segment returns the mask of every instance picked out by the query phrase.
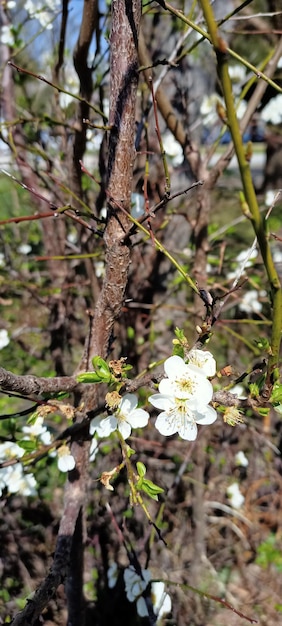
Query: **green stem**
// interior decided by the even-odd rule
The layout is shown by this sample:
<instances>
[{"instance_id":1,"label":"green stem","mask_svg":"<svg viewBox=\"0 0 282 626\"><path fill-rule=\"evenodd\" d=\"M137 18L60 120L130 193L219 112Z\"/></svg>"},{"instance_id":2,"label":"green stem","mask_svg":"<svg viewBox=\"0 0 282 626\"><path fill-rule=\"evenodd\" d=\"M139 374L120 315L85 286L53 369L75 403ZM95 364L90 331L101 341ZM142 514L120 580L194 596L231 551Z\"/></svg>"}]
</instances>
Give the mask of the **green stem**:
<instances>
[{"instance_id":1,"label":"green stem","mask_svg":"<svg viewBox=\"0 0 282 626\"><path fill-rule=\"evenodd\" d=\"M270 284L271 296L273 308L273 321L271 341L271 352L268 363L267 383L270 387L273 382L273 371L278 365L281 338L282 318L282 294L280 281L272 258L269 242L266 230L265 218L260 213L249 164L246 158L239 123L237 118L231 82L228 69L228 54L229 50L225 45L218 33L217 25L211 5L209 0L200 0L200 2L210 35L210 40L214 48L216 54L218 75L220 80L224 98L229 129L231 134L238 162L244 193L245 199L251 214L251 219L255 233L257 237L260 249Z\"/></svg>"}]
</instances>

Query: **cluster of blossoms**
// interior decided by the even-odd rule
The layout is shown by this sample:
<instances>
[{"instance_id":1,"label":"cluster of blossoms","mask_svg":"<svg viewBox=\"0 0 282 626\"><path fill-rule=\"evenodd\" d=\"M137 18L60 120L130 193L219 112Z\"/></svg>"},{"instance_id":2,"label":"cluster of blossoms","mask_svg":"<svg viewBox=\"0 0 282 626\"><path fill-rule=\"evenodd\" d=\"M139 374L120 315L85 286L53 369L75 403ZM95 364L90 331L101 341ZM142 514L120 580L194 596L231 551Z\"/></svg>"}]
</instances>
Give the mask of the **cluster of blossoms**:
<instances>
[{"instance_id":1,"label":"cluster of blossoms","mask_svg":"<svg viewBox=\"0 0 282 626\"><path fill-rule=\"evenodd\" d=\"M24 456L24 449L12 442L6 442L0 445L0 462L2 463L6 461L13 463L13 464L0 468L0 495L2 495L3 490L7 487L8 493L12 494L20 492L24 496L34 495L36 492L36 481L33 474L25 473L20 462L13 462Z\"/></svg>"},{"instance_id":2,"label":"cluster of blossoms","mask_svg":"<svg viewBox=\"0 0 282 626\"><path fill-rule=\"evenodd\" d=\"M20 460L23 456L25 452L25 448L14 442L6 442L0 445L0 464L7 463L4 467L0 467L0 497L6 487L8 494L19 493L24 496L31 496L36 494L36 489L37 485L35 477L32 473L26 473ZM39 415L33 424L27 425L22 428L23 435L23 441L40 441L45 445L50 445L52 441L51 433L44 424L44 417ZM56 456L58 468L61 472L68 472L75 468L75 460L71 453L68 445L63 444L56 450L52 450L49 456ZM97 446L97 441L93 443Z\"/></svg>"},{"instance_id":3,"label":"cluster of blossoms","mask_svg":"<svg viewBox=\"0 0 282 626\"><path fill-rule=\"evenodd\" d=\"M165 587L162 581L151 583L151 574L149 570L145 569L141 569L141 575L138 574L132 566L130 566L124 570L123 574L126 596L129 602L136 602L136 606L137 612L140 617L148 617L149 614L145 598L142 596L150 583L150 598L154 612L157 617L157 625L163 616L171 612L172 603L169 594L164 591ZM114 587L117 581L118 575L117 563L113 563L108 570L108 584L110 588Z\"/></svg>"},{"instance_id":4,"label":"cluster of blossoms","mask_svg":"<svg viewBox=\"0 0 282 626\"><path fill-rule=\"evenodd\" d=\"M189 360L188 364L180 356L172 356L165 361L164 367L167 378L162 379L159 385L159 393L151 396L148 401L155 407L162 410L156 421L155 427L162 435L169 436L178 432L181 438L192 441L197 438L197 424L206 425L211 424L217 419L217 413L209 404L212 399L213 389L208 377L214 376L216 372L216 363L210 352L194 349L188 355Z\"/></svg>"},{"instance_id":5,"label":"cluster of blossoms","mask_svg":"<svg viewBox=\"0 0 282 626\"><path fill-rule=\"evenodd\" d=\"M214 423L217 416L216 411L209 404L212 399L213 389L208 377L213 377L216 372L216 364L211 352L194 349L188 355L188 364L179 356L169 357L164 364L164 370L166 375L159 384L159 392L149 397L149 402L161 412L156 421L155 426L162 435L169 436L178 433L181 438L192 441L197 438L197 424L205 425ZM112 413L106 417L102 415L95 417L90 423L90 434L95 434L100 438L107 437L117 429L125 440L131 435L132 428L141 428L147 425L150 417L148 412L138 406L138 400L135 394L127 393L121 399L117 391L107 395L111 398ZM20 492L24 495L31 495L35 492L36 482L33 474L25 474L20 463L15 463L13 459L20 459L24 455L25 447L9 442L0 446L0 462L12 459L12 463L0 469L0 490L7 486L9 493ZM52 448L52 440L51 433L44 424L44 415L38 415L34 422L26 425L22 428L23 440L39 442L51 447L50 456L57 456L58 469L63 472L71 471L75 466L75 460L71 453L68 445L63 444L57 449ZM93 436L90 452L90 461L94 460L98 450L97 438Z\"/></svg>"},{"instance_id":6,"label":"cluster of blossoms","mask_svg":"<svg viewBox=\"0 0 282 626\"><path fill-rule=\"evenodd\" d=\"M208 377L214 376L216 372L216 364L211 352L194 349L188 355L189 360L188 364L180 356L172 356L165 361L164 366L166 377L162 379L159 385L159 393L149 396L149 402L158 409L162 410L156 421L155 427L162 435L169 436L178 432L181 438L192 441L197 438L197 424L207 425L213 423L217 416L215 409L209 406L213 393L213 389ZM91 434L97 433L98 437L107 437L117 429L126 440L130 435L132 428L139 428L147 425L149 418L148 412L137 407L138 401L134 394L125 394L113 414L104 417L100 415L91 420L90 430Z\"/></svg>"}]
</instances>

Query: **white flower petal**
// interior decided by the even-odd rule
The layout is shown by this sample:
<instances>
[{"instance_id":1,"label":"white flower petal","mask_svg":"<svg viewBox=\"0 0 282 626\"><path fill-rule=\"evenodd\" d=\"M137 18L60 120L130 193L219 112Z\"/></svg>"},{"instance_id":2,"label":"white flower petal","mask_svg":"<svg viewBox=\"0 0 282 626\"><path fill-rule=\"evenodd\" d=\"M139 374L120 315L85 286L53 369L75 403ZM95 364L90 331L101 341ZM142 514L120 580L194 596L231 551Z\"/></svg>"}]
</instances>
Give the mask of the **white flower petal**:
<instances>
[{"instance_id":1,"label":"white flower petal","mask_svg":"<svg viewBox=\"0 0 282 626\"><path fill-rule=\"evenodd\" d=\"M137 407L138 402L137 398L135 394L125 394L121 400L119 407L120 410L122 414L128 414L132 411Z\"/></svg>"},{"instance_id":2,"label":"white flower petal","mask_svg":"<svg viewBox=\"0 0 282 626\"><path fill-rule=\"evenodd\" d=\"M1 329L0 332L0 350L4 348L10 343L10 339L8 333L6 329Z\"/></svg>"},{"instance_id":3,"label":"white flower petal","mask_svg":"<svg viewBox=\"0 0 282 626\"><path fill-rule=\"evenodd\" d=\"M185 370L186 365L184 361L180 356L174 355L170 357L164 362L164 369L166 374L170 379L170 377L174 378L176 371L179 376L183 370Z\"/></svg>"},{"instance_id":4,"label":"white flower petal","mask_svg":"<svg viewBox=\"0 0 282 626\"><path fill-rule=\"evenodd\" d=\"M164 583L161 581L158 582L153 582L151 588L151 592L153 603L154 612L155 612L159 620L162 616L171 612L172 605L170 595L164 591L165 587Z\"/></svg>"},{"instance_id":5,"label":"white flower petal","mask_svg":"<svg viewBox=\"0 0 282 626\"><path fill-rule=\"evenodd\" d=\"M148 424L149 416L148 412L140 408L136 409L129 414L127 418L128 423L130 424L132 428L137 428L145 426Z\"/></svg>"},{"instance_id":6,"label":"white flower petal","mask_svg":"<svg viewBox=\"0 0 282 626\"><path fill-rule=\"evenodd\" d=\"M179 435L182 439L190 441L194 441L196 439L198 430L195 422L193 421L188 420L185 418L182 425L180 426L179 431Z\"/></svg>"},{"instance_id":7,"label":"white flower petal","mask_svg":"<svg viewBox=\"0 0 282 626\"><path fill-rule=\"evenodd\" d=\"M196 423L204 425L209 425L215 422L217 418L217 413L215 409L213 407L209 406L199 406L196 411L195 415L195 419Z\"/></svg>"},{"instance_id":8,"label":"white flower petal","mask_svg":"<svg viewBox=\"0 0 282 626\"><path fill-rule=\"evenodd\" d=\"M166 436L170 436L178 432L178 426L175 420L171 420L168 414L164 412L162 412L157 418L155 424L156 429L163 435Z\"/></svg>"},{"instance_id":9,"label":"white flower petal","mask_svg":"<svg viewBox=\"0 0 282 626\"><path fill-rule=\"evenodd\" d=\"M227 490L227 494L229 498L231 506L236 509L240 509L243 504L245 500L244 496L241 494L238 483L235 482L228 486Z\"/></svg>"},{"instance_id":10,"label":"white flower petal","mask_svg":"<svg viewBox=\"0 0 282 626\"><path fill-rule=\"evenodd\" d=\"M216 373L216 362L212 354L208 351L196 349L189 351L188 357L190 363L200 368L207 377L213 377Z\"/></svg>"},{"instance_id":11,"label":"white flower petal","mask_svg":"<svg viewBox=\"0 0 282 626\"><path fill-rule=\"evenodd\" d=\"M105 418L102 416L98 416L91 420L90 427L90 434L97 432L98 436L102 438L103 437L108 437L111 433L115 431L117 427L117 420L115 416L111 415Z\"/></svg>"},{"instance_id":12,"label":"white flower petal","mask_svg":"<svg viewBox=\"0 0 282 626\"><path fill-rule=\"evenodd\" d=\"M119 421L118 424L118 429L124 439L126 439L130 436L131 432L131 428L130 424L126 421Z\"/></svg>"},{"instance_id":13,"label":"white flower petal","mask_svg":"<svg viewBox=\"0 0 282 626\"><path fill-rule=\"evenodd\" d=\"M75 466L75 461L74 457L70 454L65 454L61 456L58 456L58 469L62 472L67 472L73 470Z\"/></svg>"},{"instance_id":14,"label":"white flower petal","mask_svg":"<svg viewBox=\"0 0 282 626\"><path fill-rule=\"evenodd\" d=\"M161 394L154 394L148 398L148 401L155 407L162 410L168 410L169 408L173 408L174 404L173 399L171 396L164 395L160 393Z\"/></svg>"}]
</instances>

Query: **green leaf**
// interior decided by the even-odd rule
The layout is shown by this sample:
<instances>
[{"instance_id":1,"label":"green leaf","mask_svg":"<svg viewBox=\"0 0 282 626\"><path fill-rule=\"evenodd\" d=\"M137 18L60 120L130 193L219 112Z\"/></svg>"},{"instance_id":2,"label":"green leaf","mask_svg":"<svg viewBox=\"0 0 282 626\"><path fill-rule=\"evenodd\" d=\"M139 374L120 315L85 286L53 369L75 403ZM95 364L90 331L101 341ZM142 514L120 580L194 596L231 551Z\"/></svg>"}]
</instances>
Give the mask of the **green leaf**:
<instances>
[{"instance_id":1,"label":"green leaf","mask_svg":"<svg viewBox=\"0 0 282 626\"><path fill-rule=\"evenodd\" d=\"M111 382L112 378L112 374L111 373L108 365L105 360L101 357L99 356L95 356L92 360L92 362L94 369L102 382Z\"/></svg>"},{"instance_id":2,"label":"green leaf","mask_svg":"<svg viewBox=\"0 0 282 626\"><path fill-rule=\"evenodd\" d=\"M101 381L100 377L94 372L85 372L78 375L77 375L76 379L78 382L85 383L100 383Z\"/></svg>"},{"instance_id":3,"label":"green leaf","mask_svg":"<svg viewBox=\"0 0 282 626\"><path fill-rule=\"evenodd\" d=\"M282 385L280 384L275 384L271 395L270 402L273 404L281 404L282 402Z\"/></svg>"},{"instance_id":4,"label":"green leaf","mask_svg":"<svg viewBox=\"0 0 282 626\"><path fill-rule=\"evenodd\" d=\"M164 489L161 488L148 479L143 479L142 482L141 488L148 496L157 501L158 501L158 494L163 493Z\"/></svg>"},{"instance_id":5,"label":"green leaf","mask_svg":"<svg viewBox=\"0 0 282 626\"><path fill-rule=\"evenodd\" d=\"M18 445L26 451L24 452L31 453L37 448L37 444L35 440L21 440L17 441ZM21 457L20 461L24 461L24 457Z\"/></svg>"},{"instance_id":6,"label":"green leaf","mask_svg":"<svg viewBox=\"0 0 282 626\"><path fill-rule=\"evenodd\" d=\"M137 462L136 467L137 467L137 471L140 478L143 478L145 476L146 472L146 466L141 462Z\"/></svg>"}]
</instances>

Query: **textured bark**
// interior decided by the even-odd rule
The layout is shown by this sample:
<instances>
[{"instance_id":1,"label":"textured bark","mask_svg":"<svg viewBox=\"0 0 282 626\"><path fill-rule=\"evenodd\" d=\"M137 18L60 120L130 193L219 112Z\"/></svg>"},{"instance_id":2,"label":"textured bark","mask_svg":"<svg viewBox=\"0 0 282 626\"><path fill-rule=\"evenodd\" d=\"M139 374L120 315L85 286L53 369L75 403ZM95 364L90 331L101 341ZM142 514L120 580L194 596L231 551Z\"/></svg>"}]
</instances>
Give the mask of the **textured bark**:
<instances>
[{"instance_id":1,"label":"textured bark","mask_svg":"<svg viewBox=\"0 0 282 626\"><path fill-rule=\"evenodd\" d=\"M131 187L132 183L134 150L135 117L136 95L138 79L137 69L138 65L137 42L141 15L141 0L135 0L131 3L123 0L114 0L112 4L112 16L110 78L110 116L109 121L111 128L109 140L108 185L107 189L109 218L104 237L106 249L106 273L101 293L95 309L93 323L93 330L81 365L81 369L89 367L90 361L94 355L107 356L109 343L115 321L120 313L128 277L129 259L129 245L124 243L124 236L130 224L125 212L130 210Z\"/></svg>"}]
</instances>

